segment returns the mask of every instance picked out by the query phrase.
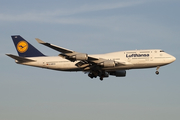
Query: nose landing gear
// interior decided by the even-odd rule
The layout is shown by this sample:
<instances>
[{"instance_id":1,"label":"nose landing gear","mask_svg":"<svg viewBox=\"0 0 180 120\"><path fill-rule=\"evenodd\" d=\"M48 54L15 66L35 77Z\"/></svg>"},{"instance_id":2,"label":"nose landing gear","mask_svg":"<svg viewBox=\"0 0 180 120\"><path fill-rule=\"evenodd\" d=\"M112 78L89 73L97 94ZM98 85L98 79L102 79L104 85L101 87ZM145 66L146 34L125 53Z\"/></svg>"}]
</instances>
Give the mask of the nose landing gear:
<instances>
[{"instance_id":1,"label":"nose landing gear","mask_svg":"<svg viewBox=\"0 0 180 120\"><path fill-rule=\"evenodd\" d=\"M156 73L158 75L159 75L159 71L158 71L160 67L161 66L157 66L155 74Z\"/></svg>"}]
</instances>

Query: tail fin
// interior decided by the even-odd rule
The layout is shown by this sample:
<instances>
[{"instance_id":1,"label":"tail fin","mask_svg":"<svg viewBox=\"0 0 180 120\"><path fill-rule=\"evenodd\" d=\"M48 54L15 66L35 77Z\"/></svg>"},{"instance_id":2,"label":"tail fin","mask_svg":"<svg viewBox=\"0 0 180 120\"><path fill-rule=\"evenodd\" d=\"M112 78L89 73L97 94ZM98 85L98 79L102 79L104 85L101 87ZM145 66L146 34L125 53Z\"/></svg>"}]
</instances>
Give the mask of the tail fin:
<instances>
[{"instance_id":1,"label":"tail fin","mask_svg":"<svg viewBox=\"0 0 180 120\"><path fill-rule=\"evenodd\" d=\"M15 47L19 55L19 56L24 57L31 57L46 56L43 54L28 42L23 38L19 35L14 35L16 36L11 36L13 40Z\"/></svg>"}]
</instances>

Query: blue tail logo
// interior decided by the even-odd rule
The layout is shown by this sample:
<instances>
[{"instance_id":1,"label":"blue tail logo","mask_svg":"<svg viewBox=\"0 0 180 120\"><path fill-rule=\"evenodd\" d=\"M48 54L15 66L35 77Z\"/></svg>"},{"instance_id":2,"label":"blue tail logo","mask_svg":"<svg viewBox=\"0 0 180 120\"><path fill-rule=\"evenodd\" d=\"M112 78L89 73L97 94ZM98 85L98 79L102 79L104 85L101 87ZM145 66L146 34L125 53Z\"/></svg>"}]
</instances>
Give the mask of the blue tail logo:
<instances>
[{"instance_id":1,"label":"blue tail logo","mask_svg":"<svg viewBox=\"0 0 180 120\"><path fill-rule=\"evenodd\" d=\"M28 42L23 38L21 36L17 35L13 36L11 36L15 45L16 48L19 55L19 56L24 57L31 57L46 56L43 54Z\"/></svg>"}]
</instances>

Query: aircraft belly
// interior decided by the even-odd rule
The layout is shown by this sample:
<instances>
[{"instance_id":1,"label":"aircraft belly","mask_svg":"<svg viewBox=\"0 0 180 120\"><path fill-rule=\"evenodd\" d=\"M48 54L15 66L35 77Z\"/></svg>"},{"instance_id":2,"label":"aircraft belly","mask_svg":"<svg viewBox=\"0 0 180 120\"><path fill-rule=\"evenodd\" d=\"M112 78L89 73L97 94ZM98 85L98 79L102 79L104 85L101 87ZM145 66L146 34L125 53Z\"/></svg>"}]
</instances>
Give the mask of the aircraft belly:
<instances>
[{"instance_id":1,"label":"aircraft belly","mask_svg":"<svg viewBox=\"0 0 180 120\"><path fill-rule=\"evenodd\" d=\"M139 64L134 64L133 70L134 69L147 68L151 68L159 66L163 66L167 64L163 63L157 63L151 62L153 63L149 63Z\"/></svg>"},{"instance_id":2,"label":"aircraft belly","mask_svg":"<svg viewBox=\"0 0 180 120\"><path fill-rule=\"evenodd\" d=\"M131 69L135 66L132 64L128 65L120 66L113 67L103 68L103 70L111 70L109 71L118 70L122 70Z\"/></svg>"},{"instance_id":3,"label":"aircraft belly","mask_svg":"<svg viewBox=\"0 0 180 120\"><path fill-rule=\"evenodd\" d=\"M77 71L79 68L77 66L76 67L74 63L69 62L67 63L57 63L48 67L51 69L59 70L66 71Z\"/></svg>"}]
</instances>

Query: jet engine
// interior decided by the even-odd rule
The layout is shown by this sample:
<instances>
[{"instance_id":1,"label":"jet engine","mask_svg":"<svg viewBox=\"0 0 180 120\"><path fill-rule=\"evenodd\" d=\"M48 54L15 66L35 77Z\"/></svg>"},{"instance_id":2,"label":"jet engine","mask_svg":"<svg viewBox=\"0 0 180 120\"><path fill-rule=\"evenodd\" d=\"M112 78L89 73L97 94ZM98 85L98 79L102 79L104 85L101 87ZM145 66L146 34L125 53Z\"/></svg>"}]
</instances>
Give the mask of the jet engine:
<instances>
[{"instance_id":1,"label":"jet engine","mask_svg":"<svg viewBox=\"0 0 180 120\"><path fill-rule=\"evenodd\" d=\"M113 71L109 72L109 74L117 77L125 77L126 75L126 71L124 70L120 70L118 71Z\"/></svg>"},{"instance_id":2,"label":"jet engine","mask_svg":"<svg viewBox=\"0 0 180 120\"><path fill-rule=\"evenodd\" d=\"M88 60L88 55L83 53L82 54L78 54L71 56L72 59L79 60Z\"/></svg>"},{"instance_id":3,"label":"jet engine","mask_svg":"<svg viewBox=\"0 0 180 120\"><path fill-rule=\"evenodd\" d=\"M115 67L116 63L115 65L115 61L111 60L106 60L108 61L105 61L99 64L102 66L105 67Z\"/></svg>"}]
</instances>

